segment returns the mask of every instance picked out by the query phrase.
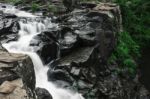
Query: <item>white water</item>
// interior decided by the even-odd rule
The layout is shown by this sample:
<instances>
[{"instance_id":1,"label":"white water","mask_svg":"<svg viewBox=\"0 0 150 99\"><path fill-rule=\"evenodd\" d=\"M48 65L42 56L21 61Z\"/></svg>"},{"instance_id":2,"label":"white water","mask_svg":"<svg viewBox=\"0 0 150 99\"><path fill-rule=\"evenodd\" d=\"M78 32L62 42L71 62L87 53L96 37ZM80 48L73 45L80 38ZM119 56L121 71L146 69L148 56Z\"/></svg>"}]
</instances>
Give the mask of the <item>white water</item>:
<instances>
[{"instance_id":1,"label":"white water","mask_svg":"<svg viewBox=\"0 0 150 99\"><path fill-rule=\"evenodd\" d=\"M19 37L18 41L11 41L13 42L3 44L3 45L9 52L16 53L21 53L26 54L30 56L33 62L35 71L36 79L36 87L44 88L48 90L51 94L53 98L54 99L84 99L81 94L77 93L74 92L69 90L58 88L51 82L48 82L47 74L48 68L49 70L48 66L44 66L39 56L35 53L33 48L30 45L29 47L30 42L34 36L40 33L46 29L47 28L51 28L56 27L57 29L57 24L54 24L50 22L50 19L45 19L44 22L30 21L24 22L20 20L20 22L19 23L21 28L18 34L20 38ZM6 8L0 8L0 11L3 11L5 13L11 13L17 15L19 17L29 17L36 18L36 16L35 16L30 13L24 12L25 11L20 11L15 8L11 6L12 7Z\"/></svg>"}]
</instances>

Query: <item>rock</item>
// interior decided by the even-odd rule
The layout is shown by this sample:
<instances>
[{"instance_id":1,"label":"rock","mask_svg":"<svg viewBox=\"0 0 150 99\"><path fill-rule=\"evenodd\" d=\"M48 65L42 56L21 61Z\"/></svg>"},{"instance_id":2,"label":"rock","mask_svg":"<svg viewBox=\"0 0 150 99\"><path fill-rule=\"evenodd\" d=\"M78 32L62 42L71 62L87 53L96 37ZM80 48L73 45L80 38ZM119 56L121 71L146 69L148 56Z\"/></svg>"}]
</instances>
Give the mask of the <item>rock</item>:
<instances>
[{"instance_id":1,"label":"rock","mask_svg":"<svg viewBox=\"0 0 150 99\"><path fill-rule=\"evenodd\" d=\"M45 64L46 64L55 59L58 57L58 53L57 55L58 51L58 45L56 41L55 43L55 39L54 41L53 37L47 37L49 36L42 34L40 34L36 36L32 39L34 40L31 40L30 45L34 47L36 53L37 51L38 54L41 58L44 63Z\"/></svg>"},{"instance_id":2,"label":"rock","mask_svg":"<svg viewBox=\"0 0 150 99\"><path fill-rule=\"evenodd\" d=\"M79 76L80 72L80 69L76 68L77 67L72 67L72 68L70 73L74 75Z\"/></svg>"},{"instance_id":3,"label":"rock","mask_svg":"<svg viewBox=\"0 0 150 99\"><path fill-rule=\"evenodd\" d=\"M51 95L46 89L42 88L36 88L36 91L37 99L53 99Z\"/></svg>"},{"instance_id":4,"label":"rock","mask_svg":"<svg viewBox=\"0 0 150 99\"><path fill-rule=\"evenodd\" d=\"M9 34L11 34L16 33L14 34L18 33L18 31L20 27L19 26L19 22L18 24L17 19L15 15L2 13L1 15L0 13L0 36L6 34L4 35Z\"/></svg>"},{"instance_id":5,"label":"rock","mask_svg":"<svg viewBox=\"0 0 150 99\"><path fill-rule=\"evenodd\" d=\"M23 86L22 80L20 79L16 79L18 80L11 81L7 82L9 81L4 82L4 84L0 86L3 86L2 91L3 89L3 93L0 93L0 99L29 99L29 97L27 95L26 90L22 88Z\"/></svg>"},{"instance_id":6,"label":"rock","mask_svg":"<svg viewBox=\"0 0 150 99\"><path fill-rule=\"evenodd\" d=\"M67 72L68 71L56 70L55 71L49 70L48 73L48 80L51 81L55 81L60 80L65 81L71 83L72 83L72 80Z\"/></svg>"},{"instance_id":7,"label":"rock","mask_svg":"<svg viewBox=\"0 0 150 99\"><path fill-rule=\"evenodd\" d=\"M146 90L139 82L134 80L130 78L128 72L119 74L117 71L119 67L116 63L112 64L108 64L108 60L114 49L116 45L117 41L117 37L118 33L122 31L121 19L119 6L113 4L109 4L100 3L93 7L89 10L75 10L69 14L58 18L60 23L61 22L60 26L61 30L61 36L58 37L60 44L60 49L66 48L63 50L59 50L62 55L58 60L51 64L50 68L48 72L48 79L53 82L58 86L65 88L73 89L75 88L87 99L137 99L137 97L140 99L149 99L149 93L143 94Z\"/></svg>"},{"instance_id":8,"label":"rock","mask_svg":"<svg viewBox=\"0 0 150 99\"><path fill-rule=\"evenodd\" d=\"M7 71L2 71L4 70L0 71L0 76L1 74L0 79L0 84L1 84L5 81L11 81L16 79L19 78L17 74L12 72L12 73L6 70ZM0 65L4 65L2 64L0 63Z\"/></svg>"},{"instance_id":9,"label":"rock","mask_svg":"<svg viewBox=\"0 0 150 99\"><path fill-rule=\"evenodd\" d=\"M30 44L35 50L43 60L45 64L49 63L49 69L47 73L48 77L48 80L56 84L57 87L71 89L76 90L80 93L87 99L149 99L150 95L148 91L141 84L138 80L133 80L125 69L121 70L116 61L112 64L108 63L108 60L117 43L117 36L122 30L122 24L121 15L119 7L115 4L106 3L92 4L81 4L81 9L74 9L76 2L74 4L72 0L64 0L64 3L68 10L73 12L61 16L52 22L59 22L59 30L57 27L55 30L51 28L44 32L34 37ZM13 80L19 77L21 77L27 92L27 96L34 98L35 94L34 92L35 88L35 78L34 74L33 65L29 57L20 55L16 54L10 54L6 52L0 54L0 72L5 79L1 79L2 83L7 80ZM36 93L39 99L44 99L48 98L52 99L50 93L45 89L37 88ZM15 33L9 28L12 23L12 21L16 17L9 15L3 16L3 13L1 13L1 19L9 18L8 23L2 20L1 24L6 23L8 24L7 30L11 31L10 33ZM2 25L0 31L6 30ZM43 3L46 1L40 1L38 0L37 3ZM48 11L47 8L42 11ZM3 31L0 35L4 35ZM15 56L15 59L13 55L17 56L17 59ZM18 88L16 87L13 92ZM3 59L4 56L7 59ZM12 99L18 99L13 97ZM5 42L9 42L9 40Z\"/></svg>"},{"instance_id":10,"label":"rock","mask_svg":"<svg viewBox=\"0 0 150 99\"><path fill-rule=\"evenodd\" d=\"M61 31L60 37L59 40L61 55L62 56L63 56L69 53L70 51L71 53L71 49L72 50L78 46L79 42L78 38L79 40L78 35L74 34L76 33L73 33L71 29L67 27L63 27Z\"/></svg>"},{"instance_id":11,"label":"rock","mask_svg":"<svg viewBox=\"0 0 150 99\"><path fill-rule=\"evenodd\" d=\"M78 89L80 89L80 91L86 95L89 94L84 90L87 88L90 90L92 85L93 87L97 81L98 77L99 76L104 77L108 75L110 75L110 71L106 68L108 68L106 64L109 57L115 47L116 43L116 36L120 29L120 26L116 25L118 23L115 23L117 18L115 20L115 16L112 12L111 14L112 16L109 15L109 13L102 13L104 12L93 10L96 8L92 8L94 9L90 11L80 10L74 10L71 15L69 15L62 20L61 35L59 38L60 46L60 54L63 56L56 63L53 67L54 67L53 71L49 70L48 74L48 78L54 80L55 82L60 80L66 82L70 83L71 86L77 85ZM88 87L83 88L80 85L84 84L77 81L83 82ZM61 73L56 74L58 73L56 72L61 71ZM69 80L65 80L69 78L71 79ZM69 82L71 81L75 82L73 83ZM92 90L98 90L96 88ZM60 76L57 75L59 74Z\"/></svg>"},{"instance_id":12,"label":"rock","mask_svg":"<svg viewBox=\"0 0 150 99\"><path fill-rule=\"evenodd\" d=\"M66 7L67 11L71 11L78 5L79 1L80 0L63 0L63 5Z\"/></svg>"},{"instance_id":13,"label":"rock","mask_svg":"<svg viewBox=\"0 0 150 99\"><path fill-rule=\"evenodd\" d=\"M12 84L11 82L5 81L0 87L0 93L7 94L11 93L16 89L16 85Z\"/></svg>"},{"instance_id":14,"label":"rock","mask_svg":"<svg viewBox=\"0 0 150 99\"><path fill-rule=\"evenodd\" d=\"M86 8L90 8L91 9L97 6L95 3L87 2L84 2L80 3L81 8L85 9Z\"/></svg>"},{"instance_id":15,"label":"rock","mask_svg":"<svg viewBox=\"0 0 150 99\"><path fill-rule=\"evenodd\" d=\"M58 66L64 66L71 65L72 62L77 63L77 64L84 63L88 60L94 49L93 47L81 47L83 48L79 48L75 50L71 50L73 51L69 54L61 58L58 62Z\"/></svg>"},{"instance_id":16,"label":"rock","mask_svg":"<svg viewBox=\"0 0 150 99\"><path fill-rule=\"evenodd\" d=\"M12 81L18 78L22 78L21 79L26 90L27 96L31 98L31 99L35 97L35 92L34 94L35 86L35 75L32 61L31 60L28 56L20 54L14 54L2 51L0 51L0 75L1 73L0 78L0 83L4 83L6 81ZM4 92L5 90L6 92L9 88L7 90L5 89L6 90L3 89ZM8 92L12 92L10 91L8 91ZM10 98L13 99L15 98ZM13 90L13 87L12 88Z\"/></svg>"}]
</instances>

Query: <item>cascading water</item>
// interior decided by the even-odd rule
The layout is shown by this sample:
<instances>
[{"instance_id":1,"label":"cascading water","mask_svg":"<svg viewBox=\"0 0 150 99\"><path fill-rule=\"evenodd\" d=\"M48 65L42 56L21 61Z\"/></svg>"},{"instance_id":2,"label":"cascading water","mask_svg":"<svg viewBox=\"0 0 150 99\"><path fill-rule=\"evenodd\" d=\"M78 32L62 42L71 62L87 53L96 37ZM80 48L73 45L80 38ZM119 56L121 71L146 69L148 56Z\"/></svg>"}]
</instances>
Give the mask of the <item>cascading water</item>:
<instances>
[{"instance_id":1,"label":"cascading water","mask_svg":"<svg viewBox=\"0 0 150 99\"><path fill-rule=\"evenodd\" d=\"M30 42L34 36L40 33L46 29L47 28L53 28L53 27L57 28L57 24L51 23L50 19L48 18L41 22L42 21L36 21L36 19L37 17L29 13L15 9L17 8L10 6L7 8L0 8L0 10L4 12L5 13L9 13L17 15L19 17L29 17L33 20L25 20L27 21L21 20L19 21L20 27L21 27L19 33L18 32L19 37L18 41L14 41L7 43L3 44L3 45L9 52L16 53L21 53L26 54L30 56L33 62L35 71L36 79L36 87L44 88L48 90L51 94L53 98L54 99L84 99L81 94L73 92L73 91L68 90L60 88L57 88L52 82L48 82L47 76L48 66L44 66L39 56L34 52L34 49L31 45L30 47Z\"/></svg>"}]
</instances>

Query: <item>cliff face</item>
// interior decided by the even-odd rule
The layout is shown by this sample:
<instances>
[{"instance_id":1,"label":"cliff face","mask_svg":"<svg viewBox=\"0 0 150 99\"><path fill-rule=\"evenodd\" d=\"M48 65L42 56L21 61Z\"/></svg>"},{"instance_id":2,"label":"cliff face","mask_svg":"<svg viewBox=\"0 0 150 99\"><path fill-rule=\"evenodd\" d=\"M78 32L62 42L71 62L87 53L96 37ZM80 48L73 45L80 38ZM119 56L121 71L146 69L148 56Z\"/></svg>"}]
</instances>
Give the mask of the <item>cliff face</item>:
<instances>
[{"instance_id":1,"label":"cliff face","mask_svg":"<svg viewBox=\"0 0 150 99\"><path fill-rule=\"evenodd\" d=\"M117 72L118 67L117 63L108 64L108 60L117 43L117 34L122 32L121 19L120 10L118 6L114 4L108 4L110 3L104 4L102 3L98 5L88 4L84 4L82 7L85 9L75 10L67 15L58 18L60 23L61 28L59 32L61 36L58 36L58 40L60 43L60 52L61 58L57 61L50 65L50 68L48 73L49 81L51 81L58 84L59 87L78 90L87 99L140 99L149 98L147 90L138 82L138 77L132 80L127 72L122 72L121 75ZM90 7L90 9L87 8Z\"/></svg>"}]
</instances>

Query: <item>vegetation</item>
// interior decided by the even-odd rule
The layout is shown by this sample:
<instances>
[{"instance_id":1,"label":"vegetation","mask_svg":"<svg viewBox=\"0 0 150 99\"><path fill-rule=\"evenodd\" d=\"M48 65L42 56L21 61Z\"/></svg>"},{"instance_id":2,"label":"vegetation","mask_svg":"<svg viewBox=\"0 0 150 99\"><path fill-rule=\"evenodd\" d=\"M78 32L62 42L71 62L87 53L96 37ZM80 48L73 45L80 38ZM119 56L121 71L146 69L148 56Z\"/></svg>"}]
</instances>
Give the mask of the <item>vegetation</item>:
<instances>
[{"instance_id":1,"label":"vegetation","mask_svg":"<svg viewBox=\"0 0 150 99\"><path fill-rule=\"evenodd\" d=\"M124 31L123 33L119 33L118 44L116 48L109 61L110 63L114 61L117 62L121 69L128 69L128 71L132 74L134 74L136 70L137 64L137 60L140 56L140 51L141 53L142 48L147 47L150 45L150 11L149 13L150 7L150 1L148 0L82 0L83 2L88 1L99 1L108 2L106 1L113 2L119 4L122 12L122 16Z\"/></svg>"},{"instance_id":2,"label":"vegetation","mask_svg":"<svg viewBox=\"0 0 150 99\"><path fill-rule=\"evenodd\" d=\"M133 75L135 74L137 65L135 61L137 57L141 56L140 55L139 50L140 47L139 46L132 38L129 34L128 32L121 32L123 33L119 33L118 44L115 50L110 58L109 63L113 63L114 61L117 62L120 67L120 69L127 69L129 72L130 73Z\"/></svg>"},{"instance_id":3,"label":"vegetation","mask_svg":"<svg viewBox=\"0 0 150 99\"><path fill-rule=\"evenodd\" d=\"M33 12L34 12L38 10L40 6L39 4L33 3L32 2L31 9Z\"/></svg>"},{"instance_id":4,"label":"vegetation","mask_svg":"<svg viewBox=\"0 0 150 99\"><path fill-rule=\"evenodd\" d=\"M148 46L150 43L150 27L149 29L150 23L150 11L149 13L150 7L150 1L148 0L116 0L116 4L117 2L120 6L122 11L123 20L124 30L130 33L130 34L133 38L133 40L135 40L141 47L141 48L145 46Z\"/></svg>"},{"instance_id":5,"label":"vegetation","mask_svg":"<svg viewBox=\"0 0 150 99\"><path fill-rule=\"evenodd\" d=\"M150 1L148 0L116 0L115 2L119 4L121 8L123 21L124 31L126 31L127 32L120 33L118 40L118 44L115 50L110 59L112 61L117 61L120 67L127 68L131 74L134 74L136 70L137 65L135 61L140 57L140 53L143 47L148 47L150 43L150 27L149 29L150 23L150 14L148 9L150 9Z\"/></svg>"}]
</instances>

